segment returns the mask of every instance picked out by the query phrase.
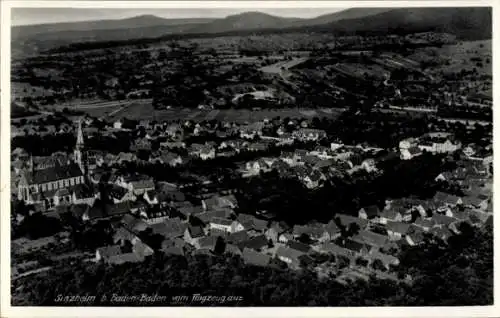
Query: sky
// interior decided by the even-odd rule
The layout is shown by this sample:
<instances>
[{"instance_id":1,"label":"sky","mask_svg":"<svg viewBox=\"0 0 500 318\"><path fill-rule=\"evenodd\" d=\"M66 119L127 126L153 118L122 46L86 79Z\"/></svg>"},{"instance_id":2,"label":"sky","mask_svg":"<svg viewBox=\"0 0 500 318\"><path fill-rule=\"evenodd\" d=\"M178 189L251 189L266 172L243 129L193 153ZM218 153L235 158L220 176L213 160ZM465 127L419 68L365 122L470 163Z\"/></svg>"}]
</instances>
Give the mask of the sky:
<instances>
[{"instance_id":1,"label":"sky","mask_svg":"<svg viewBox=\"0 0 500 318\"><path fill-rule=\"evenodd\" d=\"M310 18L343 10L342 8L261 8L225 8L209 9L205 8L195 9L157 9L115 9L93 9L71 8L13 8L11 12L11 22L12 26L48 23L71 22L110 19L122 19L147 14L152 14L164 18L218 18L249 11L258 11L269 14L284 17Z\"/></svg>"}]
</instances>

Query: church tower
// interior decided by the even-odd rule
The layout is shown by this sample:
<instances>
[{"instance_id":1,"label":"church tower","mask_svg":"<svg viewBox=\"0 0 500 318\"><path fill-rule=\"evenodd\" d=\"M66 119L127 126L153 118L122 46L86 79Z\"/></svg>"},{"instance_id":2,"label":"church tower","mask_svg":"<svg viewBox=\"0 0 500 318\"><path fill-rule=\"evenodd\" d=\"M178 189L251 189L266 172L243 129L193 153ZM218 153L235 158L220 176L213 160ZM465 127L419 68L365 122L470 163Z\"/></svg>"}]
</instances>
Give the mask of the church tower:
<instances>
[{"instance_id":1,"label":"church tower","mask_svg":"<svg viewBox=\"0 0 500 318\"><path fill-rule=\"evenodd\" d=\"M78 165L85 176L86 177L87 177L88 171L88 167L87 156L86 152L84 148L84 140L82 128L81 119L78 122L77 134L77 138L75 147L74 152L74 159L75 161Z\"/></svg>"}]
</instances>

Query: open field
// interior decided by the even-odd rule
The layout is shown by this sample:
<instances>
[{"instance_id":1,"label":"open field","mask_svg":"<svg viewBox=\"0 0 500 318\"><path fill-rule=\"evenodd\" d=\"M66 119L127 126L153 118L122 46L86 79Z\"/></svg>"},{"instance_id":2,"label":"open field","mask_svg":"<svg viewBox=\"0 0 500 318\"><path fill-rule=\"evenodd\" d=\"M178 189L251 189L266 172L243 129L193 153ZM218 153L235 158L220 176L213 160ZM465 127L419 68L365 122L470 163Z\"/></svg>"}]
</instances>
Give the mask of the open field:
<instances>
[{"instance_id":1,"label":"open field","mask_svg":"<svg viewBox=\"0 0 500 318\"><path fill-rule=\"evenodd\" d=\"M270 119L276 117L303 117L307 118L320 117L335 118L344 111L343 110L335 109L287 109L261 110L256 111L243 109L244 110L234 109L212 110L178 109L162 110L156 110L152 107L151 103L139 102L134 101L122 111L109 117L110 120L117 120L124 117L138 120L145 119L162 121L165 120L192 120L197 122L205 120L231 121L240 123L260 121L266 118ZM83 111L87 112L91 109L82 109Z\"/></svg>"},{"instance_id":2,"label":"open field","mask_svg":"<svg viewBox=\"0 0 500 318\"><path fill-rule=\"evenodd\" d=\"M492 75L492 44L491 40L484 40L480 41L466 41L451 45L446 45L440 48L430 48L420 49L414 54L409 57L419 61L448 61L440 64L437 66L430 69L433 72L459 72L463 69L464 70L469 71L475 68L480 74Z\"/></svg>"}]
</instances>

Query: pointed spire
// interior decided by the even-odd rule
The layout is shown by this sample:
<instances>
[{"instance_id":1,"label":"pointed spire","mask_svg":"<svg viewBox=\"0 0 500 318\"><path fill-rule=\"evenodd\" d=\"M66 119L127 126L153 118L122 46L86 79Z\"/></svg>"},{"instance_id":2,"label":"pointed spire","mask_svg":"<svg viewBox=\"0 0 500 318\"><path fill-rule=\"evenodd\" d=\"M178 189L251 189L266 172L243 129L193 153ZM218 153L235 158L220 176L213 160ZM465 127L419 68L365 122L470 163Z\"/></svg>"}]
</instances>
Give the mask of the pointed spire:
<instances>
[{"instance_id":1,"label":"pointed spire","mask_svg":"<svg viewBox=\"0 0 500 318\"><path fill-rule=\"evenodd\" d=\"M81 118L78 121L77 139L76 144L77 147L83 147L84 143L84 141L82 129Z\"/></svg>"}]
</instances>

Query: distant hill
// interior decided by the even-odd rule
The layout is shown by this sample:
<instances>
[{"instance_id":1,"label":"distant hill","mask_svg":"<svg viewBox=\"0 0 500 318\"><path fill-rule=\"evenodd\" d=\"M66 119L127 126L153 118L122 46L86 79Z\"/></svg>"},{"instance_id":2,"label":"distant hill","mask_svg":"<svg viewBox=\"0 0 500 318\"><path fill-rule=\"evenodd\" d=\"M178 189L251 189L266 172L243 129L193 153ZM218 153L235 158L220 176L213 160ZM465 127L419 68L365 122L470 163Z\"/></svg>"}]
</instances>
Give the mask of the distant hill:
<instances>
[{"instance_id":1,"label":"distant hill","mask_svg":"<svg viewBox=\"0 0 500 318\"><path fill-rule=\"evenodd\" d=\"M15 26L11 28L12 39L17 39L31 37L35 35L53 33L66 32L74 32L73 34L80 38L79 32L87 32L88 35L89 31L118 30L145 28L156 26L166 26L205 23L209 23L215 19L199 18L177 19L166 19L151 15L142 15L124 19L75 22L59 23L44 24L20 26Z\"/></svg>"},{"instance_id":2,"label":"distant hill","mask_svg":"<svg viewBox=\"0 0 500 318\"><path fill-rule=\"evenodd\" d=\"M120 46L130 44L135 41L144 43L164 40L171 36L180 35L187 37L238 35L246 35L256 32L263 34L294 32L323 32L339 34L351 34L368 33L375 34L425 32L431 31L451 33L464 40L478 40L492 38L492 10L488 7L454 7L428 8L362 8L350 9L309 19L285 18L258 12L248 12L231 16L221 19L165 19L150 15L140 16L128 19L53 24L12 27L12 48L17 51L22 51L26 48L36 47L40 51L46 50L78 42L89 42L93 48L99 47L99 42L114 42L111 46ZM84 49L87 44L83 43L77 49Z\"/></svg>"},{"instance_id":3,"label":"distant hill","mask_svg":"<svg viewBox=\"0 0 500 318\"><path fill-rule=\"evenodd\" d=\"M449 7L437 8L403 8L395 9L377 14L354 19L341 20L334 22L318 26L313 26L310 30L326 32L371 32L376 33L399 32L403 33L433 31L440 32L445 32L455 34L458 38L470 40L478 40L491 38L492 34L492 12L491 8L485 7L463 7L453 8Z\"/></svg>"},{"instance_id":4,"label":"distant hill","mask_svg":"<svg viewBox=\"0 0 500 318\"><path fill-rule=\"evenodd\" d=\"M309 19L304 20L294 24L295 26L304 25L319 25L326 24L341 20L361 18L374 15L385 12L393 10L395 8L353 8L329 14L322 15L315 18Z\"/></svg>"},{"instance_id":5,"label":"distant hill","mask_svg":"<svg viewBox=\"0 0 500 318\"><path fill-rule=\"evenodd\" d=\"M305 20L297 18L285 18L271 15L259 12L247 12L242 14L232 15L225 18L216 20L210 23L205 24L197 28L191 30L192 33L220 33L241 30L264 29L277 29L289 27L294 25L294 23Z\"/></svg>"}]
</instances>

